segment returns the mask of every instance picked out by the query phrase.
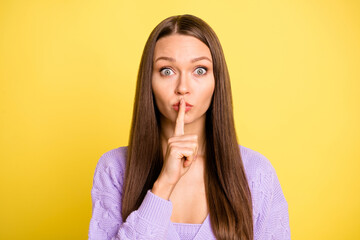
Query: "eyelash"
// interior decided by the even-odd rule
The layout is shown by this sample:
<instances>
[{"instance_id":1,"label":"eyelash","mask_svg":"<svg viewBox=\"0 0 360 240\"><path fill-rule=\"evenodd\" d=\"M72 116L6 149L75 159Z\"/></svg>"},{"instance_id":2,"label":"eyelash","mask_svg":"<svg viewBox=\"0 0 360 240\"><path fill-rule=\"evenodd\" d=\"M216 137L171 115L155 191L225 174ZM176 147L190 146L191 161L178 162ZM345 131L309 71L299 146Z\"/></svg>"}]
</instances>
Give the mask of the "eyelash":
<instances>
[{"instance_id":1,"label":"eyelash","mask_svg":"<svg viewBox=\"0 0 360 240\"><path fill-rule=\"evenodd\" d=\"M208 68L203 66L199 66L194 70L201 68L205 70L205 73L201 75L198 76L203 76L207 74ZM162 67L159 71L161 75L162 75L161 72L165 69L171 69L173 71L170 67ZM162 76L167 76L168 75L164 75Z\"/></svg>"}]
</instances>

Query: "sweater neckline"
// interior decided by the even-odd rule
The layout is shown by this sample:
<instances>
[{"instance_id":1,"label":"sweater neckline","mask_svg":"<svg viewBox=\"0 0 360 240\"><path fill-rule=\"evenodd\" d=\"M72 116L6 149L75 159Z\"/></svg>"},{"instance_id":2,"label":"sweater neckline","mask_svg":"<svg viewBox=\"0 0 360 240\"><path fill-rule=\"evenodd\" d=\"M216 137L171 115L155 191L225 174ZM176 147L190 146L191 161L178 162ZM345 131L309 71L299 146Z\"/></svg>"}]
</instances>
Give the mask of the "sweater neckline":
<instances>
[{"instance_id":1,"label":"sweater neckline","mask_svg":"<svg viewBox=\"0 0 360 240\"><path fill-rule=\"evenodd\" d=\"M209 214L207 214L207 215L203 222L198 224L188 223L184 223L170 222L174 225L182 225L186 226L184 225L192 226L196 226L203 225L208 218L209 218Z\"/></svg>"},{"instance_id":2,"label":"sweater neckline","mask_svg":"<svg viewBox=\"0 0 360 240\"><path fill-rule=\"evenodd\" d=\"M175 228L175 225L182 226L198 226L200 225L199 229L197 233L194 238L194 240L199 239L204 239L201 237L206 236L208 236L208 231L212 229L211 228L209 220L209 213L205 219L202 224L181 223L177 223L171 222L171 227L172 229L176 234L177 239L175 240L180 240L180 238Z\"/></svg>"}]
</instances>

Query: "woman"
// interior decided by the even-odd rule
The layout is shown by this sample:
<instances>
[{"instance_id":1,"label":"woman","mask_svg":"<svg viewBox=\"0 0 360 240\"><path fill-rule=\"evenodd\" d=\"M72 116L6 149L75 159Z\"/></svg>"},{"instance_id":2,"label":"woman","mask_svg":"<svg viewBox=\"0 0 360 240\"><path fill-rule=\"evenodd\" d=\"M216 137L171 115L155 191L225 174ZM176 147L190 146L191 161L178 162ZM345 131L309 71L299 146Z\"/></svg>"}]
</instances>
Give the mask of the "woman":
<instances>
[{"instance_id":1,"label":"woman","mask_svg":"<svg viewBox=\"0 0 360 240\"><path fill-rule=\"evenodd\" d=\"M100 158L95 171L92 193L93 206L88 239L247 239L290 239L288 207L274 169L268 160L259 153L238 144L234 126L230 80L223 52L218 38L209 25L202 20L192 15L182 15L166 18L152 31L145 45L139 69L130 138L128 147L120 147L107 152Z\"/></svg>"}]
</instances>

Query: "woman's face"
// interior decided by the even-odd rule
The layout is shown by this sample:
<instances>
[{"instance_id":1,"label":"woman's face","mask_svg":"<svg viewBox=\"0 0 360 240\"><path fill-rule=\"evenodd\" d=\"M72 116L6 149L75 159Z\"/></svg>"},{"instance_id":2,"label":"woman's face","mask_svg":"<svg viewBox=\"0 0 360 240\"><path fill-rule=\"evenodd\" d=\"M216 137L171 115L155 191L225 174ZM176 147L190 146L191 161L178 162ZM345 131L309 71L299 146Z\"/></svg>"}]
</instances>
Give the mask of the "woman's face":
<instances>
[{"instance_id":1,"label":"woman's face","mask_svg":"<svg viewBox=\"0 0 360 240\"><path fill-rule=\"evenodd\" d=\"M155 49L153 63L152 84L152 88L155 98L156 104L161 114L162 119L166 118L172 122L176 121L179 102L182 96L186 103L192 105L186 107L185 124L193 122L201 118L205 118L205 114L210 105L215 85L211 53L208 47L197 38L190 36L177 34L173 34L159 39L156 44Z\"/></svg>"}]
</instances>

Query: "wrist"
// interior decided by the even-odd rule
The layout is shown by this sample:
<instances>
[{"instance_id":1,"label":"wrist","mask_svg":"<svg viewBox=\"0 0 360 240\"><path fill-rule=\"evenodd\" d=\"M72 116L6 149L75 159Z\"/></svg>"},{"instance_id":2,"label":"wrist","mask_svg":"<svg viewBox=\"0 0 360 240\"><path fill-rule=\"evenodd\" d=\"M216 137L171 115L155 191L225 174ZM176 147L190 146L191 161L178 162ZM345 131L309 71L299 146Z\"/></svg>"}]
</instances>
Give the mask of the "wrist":
<instances>
[{"instance_id":1,"label":"wrist","mask_svg":"<svg viewBox=\"0 0 360 240\"><path fill-rule=\"evenodd\" d=\"M169 200L171 194L176 184L167 183L166 181L162 181L159 177L155 182L151 191L154 194L166 200Z\"/></svg>"}]
</instances>

